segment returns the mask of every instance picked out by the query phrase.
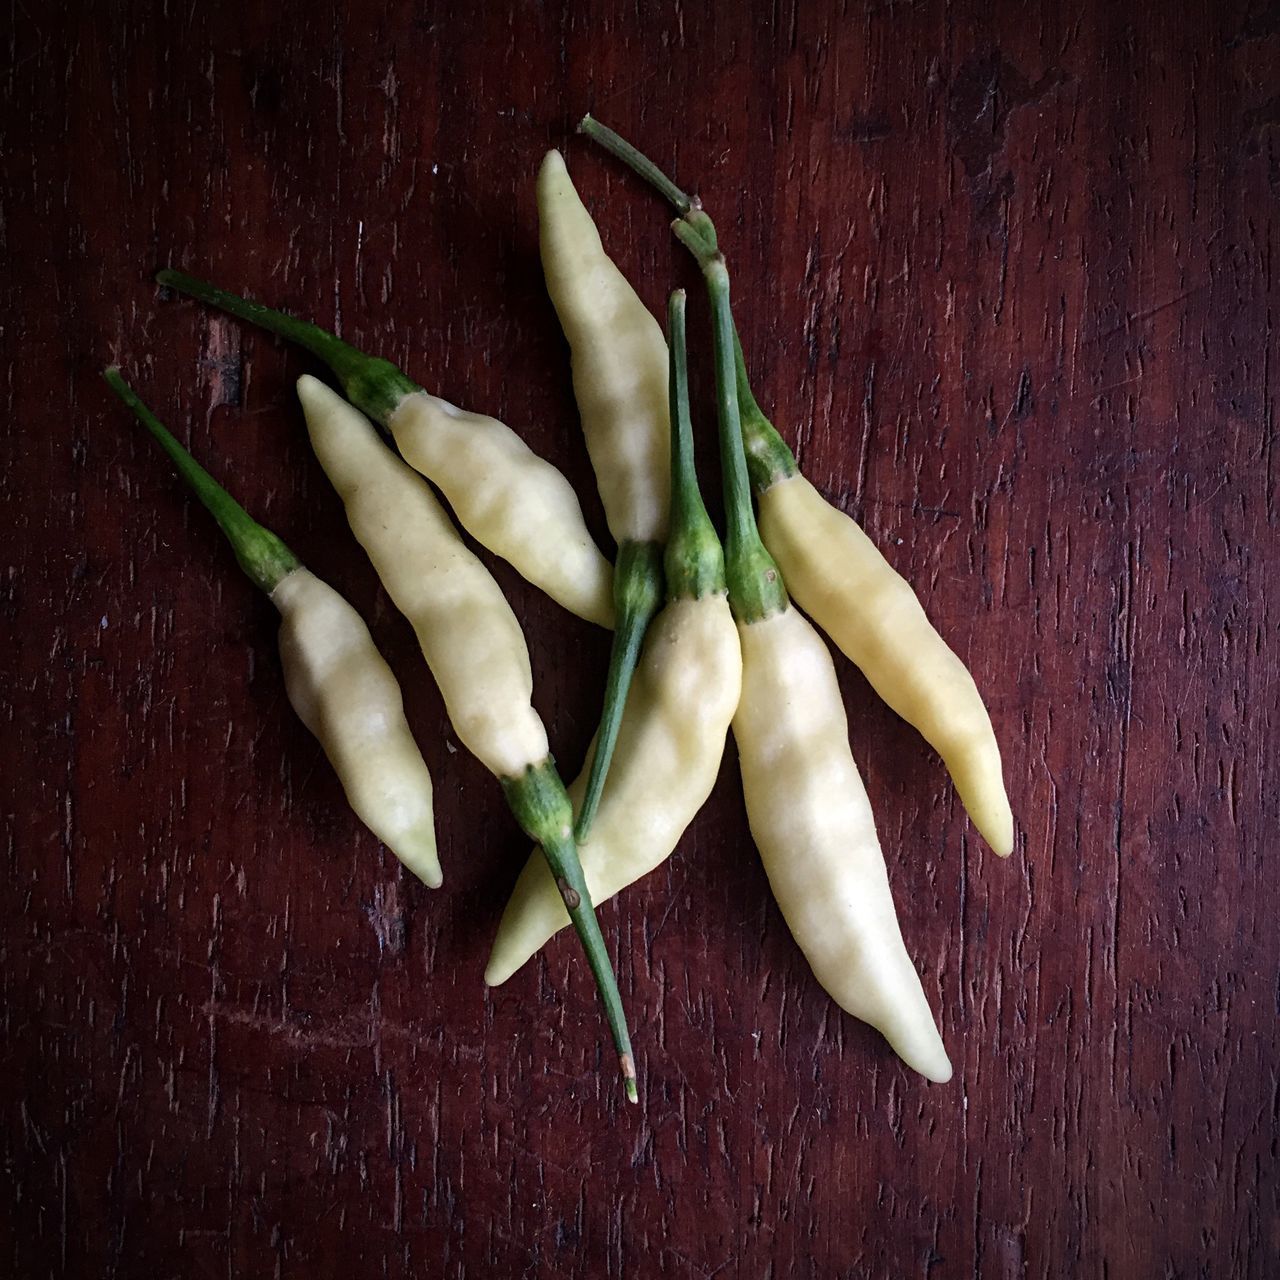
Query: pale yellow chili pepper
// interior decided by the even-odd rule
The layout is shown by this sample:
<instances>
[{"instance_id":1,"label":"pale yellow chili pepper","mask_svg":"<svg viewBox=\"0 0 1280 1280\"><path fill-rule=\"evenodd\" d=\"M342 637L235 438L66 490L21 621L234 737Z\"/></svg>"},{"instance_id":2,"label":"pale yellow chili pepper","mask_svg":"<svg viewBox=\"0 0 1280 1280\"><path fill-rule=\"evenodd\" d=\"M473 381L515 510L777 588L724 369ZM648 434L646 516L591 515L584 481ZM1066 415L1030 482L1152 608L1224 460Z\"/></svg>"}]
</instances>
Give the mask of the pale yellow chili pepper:
<instances>
[{"instance_id":1,"label":"pale yellow chili pepper","mask_svg":"<svg viewBox=\"0 0 1280 1280\"><path fill-rule=\"evenodd\" d=\"M429 486L384 445L366 418L321 381L303 375L296 385L315 455L344 504L353 533L365 549L396 608L411 622L424 656L440 688L450 722L463 745L498 777L515 777L550 753L545 727L532 705L532 674L524 635L499 585L482 562L466 546Z\"/></svg>"},{"instance_id":2,"label":"pale yellow chili pepper","mask_svg":"<svg viewBox=\"0 0 1280 1280\"><path fill-rule=\"evenodd\" d=\"M283 578L270 595L282 617L279 643L288 698L304 724L321 742L340 779L351 808L415 875L431 888L442 884L434 827L431 780L405 718L400 687L356 610L341 595L301 566Z\"/></svg>"},{"instance_id":3,"label":"pale yellow chili pepper","mask_svg":"<svg viewBox=\"0 0 1280 1280\"><path fill-rule=\"evenodd\" d=\"M339 594L307 570L277 536L254 521L159 422L113 368L104 373L109 385L169 455L177 470L223 529L246 575L270 597L282 616L279 643L287 693L300 718L321 744L334 767L353 811L430 888L441 884L434 826L431 779L405 718L400 688L356 610Z\"/></svg>"},{"instance_id":4,"label":"pale yellow chili pepper","mask_svg":"<svg viewBox=\"0 0 1280 1280\"><path fill-rule=\"evenodd\" d=\"M581 938L601 992L630 1099L635 1100L635 1070L621 1001L572 837L572 807L550 756L545 728L532 703L532 675L525 637L502 591L482 562L468 549L427 483L380 441L369 419L318 380L304 375L297 387L315 453L343 502L352 529L368 555L393 602L412 625L425 658L441 690L451 724L463 744L499 779L511 810L527 833L539 843L562 901Z\"/></svg>"},{"instance_id":5,"label":"pale yellow chili pepper","mask_svg":"<svg viewBox=\"0 0 1280 1280\"><path fill-rule=\"evenodd\" d=\"M404 396L386 421L396 445L409 465L436 484L464 527L481 544L513 565L519 573L577 616L604 626L613 625L612 571L587 529L576 493L560 471L533 452L511 428L489 416L466 411L422 390Z\"/></svg>"},{"instance_id":6,"label":"pale yellow chili pepper","mask_svg":"<svg viewBox=\"0 0 1280 1280\"><path fill-rule=\"evenodd\" d=\"M559 151L547 152L537 179L541 256L547 287L571 350L573 381L584 433L609 527L619 547L612 580L616 623L603 708L577 824L579 841L587 837L606 781L628 692L646 630L662 599L662 558L670 499L670 420L667 391L669 354L660 326L604 249L597 228L574 187Z\"/></svg>"},{"instance_id":7,"label":"pale yellow chili pepper","mask_svg":"<svg viewBox=\"0 0 1280 1280\"><path fill-rule=\"evenodd\" d=\"M915 593L847 514L832 506L800 475L794 456L754 400L735 332L734 359L743 438L751 480L759 502L761 534L797 601L860 669L883 699L938 751L975 826L998 855L1009 856L1014 844L1013 819L1004 783L999 751L988 711L968 670L930 623ZM715 226L701 206L618 134L587 115L579 128L631 167L676 206L693 238L681 237L692 248L696 242L712 253L718 248Z\"/></svg>"},{"instance_id":8,"label":"pale yellow chili pepper","mask_svg":"<svg viewBox=\"0 0 1280 1280\"><path fill-rule=\"evenodd\" d=\"M683 291L676 292L671 303L671 418L678 428L671 433L672 475L670 535L665 553L667 604L649 629L621 725L609 777L589 839L580 843L580 857L593 900L598 905L655 868L669 856L714 786L741 686L741 661L737 631L727 600L723 553L698 489L688 411ZM500 985L570 920L546 866L534 855L523 870L503 915L484 978L491 985ZM585 771L568 789L577 804L589 777Z\"/></svg>"},{"instance_id":9,"label":"pale yellow chili pepper","mask_svg":"<svg viewBox=\"0 0 1280 1280\"><path fill-rule=\"evenodd\" d=\"M682 221L675 232L698 257L711 297L714 323L717 393L726 498L726 560L730 602L739 627L743 663L742 694L734 722L749 823L780 909L821 984L845 1010L877 1027L904 1061L933 1081L949 1080L952 1069L915 969L903 944L870 805L851 753L839 687L829 651L807 620L789 604L783 576L758 535L752 508L735 381L728 273L723 258Z\"/></svg>"},{"instance_id":10,"label":"pale yellow chili pepper","mask_svg":"<svg viewBox=\"0 0 1280 1280\"><path fill-rule=\"evenodd\" d=\"M584 434L609 527L617 543L665 541L668 520L671 476L668 352L661 326L603 248L598 230L576 191L560 153L554 149L545 155L537 180L541 259L548 291L571 349L573 382Z\"/></svg>"},{"instance_id":11,"label":"pale yellow chili pepper","mask_svg":"<svg viewBox=\"0 0 1280 1280\"><path fill-rule=\"evenodd\" d=\"M515 432L494 418L465 411L421 389L389 362L367 356L317 326L226 291L176 270L159 271L156 280L302 345L329 365L352 402L388 431L407 462L438 486L464 527L485 547L508 561L524 577L578 616L605 626L613 625L612 569L592 539L573 488L558 470L534 453Z\"/></svg>"},{"instance_id":12,"label":"pale yellow chili pepper","mask_svg":"<svg viewBox=\"0 0 1280 1280\"><path fill-rule=\"evenodd\" d=\"M733 722L751 830L781 912L819 982L844 1010L877 1028L906 1063L933 1081L946 1082L953 1072L917 974L903 942L870 803L849 746L847 721L831 654L814 628L794 607L742 624L743 695Z\"/></svg>"},{"instance_id":13,"label":"pale yellow chili pepper","mask_svg":"<svg viewBox=\"0 0 1280 1280\"><path fill-rule=\"evenodd\" d=\"M1003 781L1000 755L989 715L969 670L934 629L909 583L897 573L853 519L832 505L798 471L758 486L760 532L797 602L862 671L876 692L938 751L974 824L997 855L1008 856L1013 850L1013 818Z\"/></svg>"}]
</instances>

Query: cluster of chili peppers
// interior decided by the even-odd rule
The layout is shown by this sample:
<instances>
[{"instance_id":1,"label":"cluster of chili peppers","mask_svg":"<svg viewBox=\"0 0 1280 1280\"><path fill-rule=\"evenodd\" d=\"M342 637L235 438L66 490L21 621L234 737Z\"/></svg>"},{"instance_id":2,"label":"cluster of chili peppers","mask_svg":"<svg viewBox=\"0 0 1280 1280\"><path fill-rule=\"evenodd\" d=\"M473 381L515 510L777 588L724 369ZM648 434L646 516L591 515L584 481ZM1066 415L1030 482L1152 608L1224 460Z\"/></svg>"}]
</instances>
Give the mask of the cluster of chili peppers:
<instances>
[{"instance_id":1,"label":"cluster of chili peppers","mask_svg":"<svg viewBox=\"0 0 1280 1280\"><path fill-rule=\"evenodd\" d=\"M670 295L667 336L606 252L558 151L548 152L537 179L541 256L548 290L568 341L582 426L617 555L612 568L590 535L571 484L500 421L457 408L320 328L169 269L157 280L301 345L327 364L344 394L307 375L296 386L313 448L392 601L412 625L458 739L496 776L515 819L537 845L502 915L484 981L504 983L560 929L573 924L599 989L629 1099L639 1096L626 1016L594 908L665 861L712 790L730 727L737 742L749 824L781 911L821 984L846 1011L878 1028L904 1061L933 1081L948 1080L951 1066L899 927L869 801L852 754L832 655L797 603L861 669L877 692L939 751L977 828L1001 856L1013 850L1013 825L991 721L969 673L929 623L917 598L852 519L823 500L753 398L732 315L728 269L708 213L616 134L587 116L580 128L651 183L677 207L674 232L700 265L711 303L726 530L723 547L699 492L689 407L683 290ZM224 530L243 569L281 611L281 660L290 701L330 758L356 815L430 888L441 884L430 776L406 721L399 686L356 611L238 505L155 418L113 367L104 374ZM614 630L604 705L586 769L566 790L533 701L529 651L519 623L489 570L464 542L454 522L576 615Z\"/></svg>"}]
</instances>

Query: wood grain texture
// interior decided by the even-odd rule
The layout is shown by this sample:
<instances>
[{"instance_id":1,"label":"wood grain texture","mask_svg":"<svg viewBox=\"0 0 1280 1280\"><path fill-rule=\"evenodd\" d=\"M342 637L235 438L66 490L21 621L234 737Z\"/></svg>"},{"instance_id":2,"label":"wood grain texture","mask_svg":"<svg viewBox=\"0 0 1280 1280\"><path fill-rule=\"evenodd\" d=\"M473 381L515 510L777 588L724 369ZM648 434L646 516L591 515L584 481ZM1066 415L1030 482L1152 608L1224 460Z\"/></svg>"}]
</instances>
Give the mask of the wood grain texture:
<instances>
[{"instance_id":1,"label":"wood grain texture","mask_svg":"<svg viewBox=\"0 0 1280 1280\"><path fill-rule=\"evenodd\" d=\"M1280 1251L1277 1156L1277 826L1277 195L1280 190L1280 10L1263 0L1028 6L997 2L473 6L402 2L151 6L86 2L11 8L3 86L3 450L4 894L0 901L0 1270L13 1276L1108 1277L1274 1276ZM590 108L699 188L722 228L757 389L817 486L859 519L907 576L990 699L1021 831L1013 860L999 864L973 836L936 759L841 660L853 744L875 805L906 934L958 1070L949 1087L928 1087L824 997L784 929L749 841L731 754L712 800L667 867L602 912L636 1033L643 1105L623 1107L584 968L567 939L494 994L480 981L489 940L526 848L488 776L450 742L439 699L308 451L290 388L309 360L151 286L156 266L178 264L328 322L450 398L501 416L571 477L604 538L560 339L537 265L533 175L544 148L560 144L612 251L656 312L675 281L697 286L658 201L570 131ZM271 611L96 377L110 359L245 503L364 611L398 674L437 786L445 887L434 895L410 880L346 811L332 773L283 698ZM568 769L584 752L603 680L607 641L494 564L532 641L539 706ZM705 306L692 309L704 467L712 449Z\"/></svg>"}]
</instances>

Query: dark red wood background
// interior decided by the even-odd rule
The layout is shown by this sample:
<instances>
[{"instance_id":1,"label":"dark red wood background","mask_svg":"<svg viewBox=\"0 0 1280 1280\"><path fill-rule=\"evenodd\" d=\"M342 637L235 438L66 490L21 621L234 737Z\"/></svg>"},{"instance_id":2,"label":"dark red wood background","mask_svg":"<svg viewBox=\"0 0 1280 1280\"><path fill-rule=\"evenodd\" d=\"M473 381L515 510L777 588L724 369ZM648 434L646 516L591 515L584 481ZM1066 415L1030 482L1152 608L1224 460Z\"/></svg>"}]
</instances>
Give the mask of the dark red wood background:
<instances>
[{"instance_id":1,"label":"dark red wood background","mask_svg":"<svg viewBox=\"0 0 1280 1280\"><path fill-rule=\"evenodd\" d=\"M1280 10L1268 3L765 3L753 6L340 4L13 6L3 81L4 684L0 1272L24 1276L1254 1276L1277 1275L1277 892L1277 616L1277 195L1280 190ZM451 744L439 698L308 451L290 385L310 360L152 287L153 269L172 262L315 316L452 399L501 415L571 476L605 537L537 257L532 178L544 148L561 145L612 250L655 311L676 281L697 287L658 200L571 132L588 107L670 164L719 216L759 390L817 485L856 516L910 578L989 698L1020 830L1013 860L997 862L973 835L936 759L841 659L853 744L873 798L907 937L957 1067L951 1085L930 1088L824 997L780 921L748 837L731 753L712 801L666 867L603 912L637 1039L643 1103L623 1106L583 966L566 940L493 995L480 978L503 898L527 852L490 779ZM446 886L428 893L359 827L282 693L272 612L96 376L111 359L246 503L365 611L401 678L436 784ZM562 762L577 767L600 694L607 642L495 565L533 644L538 699ZM712 477L704 310L695 310L704 469Z\"/></svg>"}]
</instances>

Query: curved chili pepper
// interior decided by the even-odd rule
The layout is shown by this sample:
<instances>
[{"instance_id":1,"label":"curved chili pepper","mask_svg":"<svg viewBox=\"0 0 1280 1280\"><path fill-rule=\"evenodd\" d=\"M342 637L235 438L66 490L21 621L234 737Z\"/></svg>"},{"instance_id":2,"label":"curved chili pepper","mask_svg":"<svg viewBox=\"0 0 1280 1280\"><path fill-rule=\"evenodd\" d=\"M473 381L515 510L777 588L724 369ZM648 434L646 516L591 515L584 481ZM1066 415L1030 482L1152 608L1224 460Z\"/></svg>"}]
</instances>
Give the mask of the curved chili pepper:
<instances>
[{"instance_id":1,"label":"curved chili pepper","mask_svg":"<svg viewBox=\"0 0 1280 1280\"><path fill-rule=\"evenodd\" d=\"M467 412L421 389L388 361L367 356L325 330L172 269L158 272L157 281L261 327L307 349L330 366L349 400L389 433L406 462L438 486L461 523L484 547L511 563L520 574L578 616L605 626L612 626L611 568L588 532L576 494L563 474L533 452L514 431L491 417Z\"/></svg>"},{"instance_id":2,"label":"curved chili pepper","mask_svg":"<svg viewBox=\"0 0 1280 1280\"><path fill-rule=\"evenodd\" d=\"M860 669L883 700L921 733L939 753L975 826L998 855L1009 856L1014 844L1013 819L1003 779L1000 755L990 717L971 674L930 623L913 589L892 567L852 518L826 501L800 473L793 454L757 404L749 385L741 344L733 332L735 374L744 445L752 483L759 503L761 535L786 577L796 600ZM646 179L679 210L694 240L711 252L718 248L714 224L699 204L618 135L588 116L579 128Z\"/></svg>"},{"instance_id":3,"label":"curved chili pepper","mask_svg":"<svg viewBox=\"0 0 1280 1280\"><path fill-rule=\"evenodd\" d=\"M901 1058L929 1079L944 1083L952 1069L915 969L903 943L871 808L850 750L845 713L829 651L810 624L789 604L784 578L758 535L753 515L737 398L728 274L723 257L682 221L675 232L697 257L711 295L716 366L717 401L728 535L725 544L729 601L739 628L743 660L742 695L733 723L750 827L782 914L821 984L846 1011L878 1028Z\"/></svg>"},{"instance_id":4,"label":"curved chili pepper","mask_svg":"<svg viewBox=\"0 0 1280 1280\"><path fill-rule=\"evenodd\" d=\"M666 605L651 626L618 737L614 761L590 840L579 846L583 867L594 901L600 903L647 874L667 858L710 793L718 773L728 729L739 700L742 667L738 635L727 600L723 552L698 489L688 402L683 291L675 292L669 307L671 456L671 516L665 557ZM532 855L517 883L502 918L485 973L486 983L499 985L570 921L543 864ZM569 788L571 798L579 798L588 780L584 773Z\"/></svg>"},{"instance_id":5,"label":"curved chili pepper","mask_svg":"<svg viewBox=\"0 0 1280 1280\"><path fill-rule=\"evenodd\" d=\"M612 581L616 620L603 709L576 827L579 842L589 833L609 769L628 693L645 633L662 600L662 557L670 497L670 427L667 400L667 348L659 325L603 248L597 228L574 187L559 151L551 150L545 157L536 180L541 254L547 288L571 349L574 388L586 440L609 527L619 548Z\"/></svg>"},{"instance_id":6,"label":"curved chili pepper","mask_svg":"<svg viewBox=\"0 0 1280 1280\"><path fill-rule=\"evenodd\" d=\"M572 806L551 757L545 728L532 703L532 671L524 634L500 587L483 563L468 549L428 484L379 440L367 417L318 380L305 375L296 384L314 451L343 502L353 532L366 551L394 604L413 626L423 655L441 690L450 721L463 744L500 780L509 807L525 832L539 844L563 906L576 929L598 987L618 1053L628 1098L637 1099L634 1062L622 1002L572 835Z\"/></svg>"},{"instance_id":7,"label":"curved chili pepper","mask_svg":"<svg viewBox=\"0 0 1280 1280\"><path fill-rule=\"evenodd\" d=\"M416 876L433 889L442 883L434 826L431 778L405 719L400 688L356 610L334 590L308 571L277 536L257 523L192 457L140 400L114 367L104 372L106 382L168 454L179 473L222 528L247 576L268 595L283 616L279 642L288 698L305 725L320 742L339 777L352 809Z\"/></svg>"}]
</instances>

